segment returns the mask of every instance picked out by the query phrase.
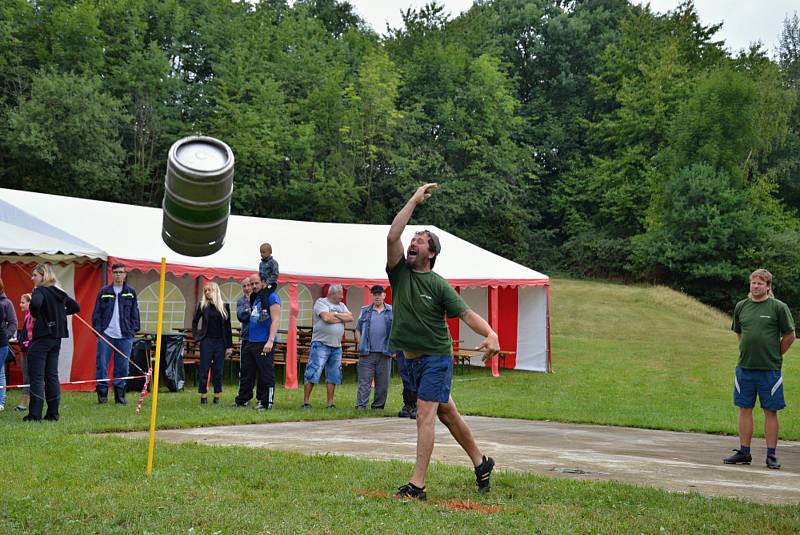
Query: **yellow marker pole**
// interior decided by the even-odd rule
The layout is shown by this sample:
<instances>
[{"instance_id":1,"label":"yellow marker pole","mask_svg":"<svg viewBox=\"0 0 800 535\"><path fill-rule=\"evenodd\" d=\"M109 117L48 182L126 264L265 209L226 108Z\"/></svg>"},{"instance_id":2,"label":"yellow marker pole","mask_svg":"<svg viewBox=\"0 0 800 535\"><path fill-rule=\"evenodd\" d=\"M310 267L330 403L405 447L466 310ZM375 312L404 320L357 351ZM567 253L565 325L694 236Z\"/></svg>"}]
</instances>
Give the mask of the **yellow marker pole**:
<instances>
[{"instance_id":1,"label":"yellow marker pole","mask_svg":"<svg viewBox=\"0 0 800 535\"><path fill-rule=\"evenodd\" d=\"M157 318L156 346L155 365L151 385L153 395L152 398L151 421L149 439L147 470L148 475L152 474L154 449L155 441L155 434L157 407L157 403L160 369L160 357L161 349L164 300L164 296L166 269L166 261L163 256L161 262L159 296L159 302Z\"/></svg>"}]
</instances>

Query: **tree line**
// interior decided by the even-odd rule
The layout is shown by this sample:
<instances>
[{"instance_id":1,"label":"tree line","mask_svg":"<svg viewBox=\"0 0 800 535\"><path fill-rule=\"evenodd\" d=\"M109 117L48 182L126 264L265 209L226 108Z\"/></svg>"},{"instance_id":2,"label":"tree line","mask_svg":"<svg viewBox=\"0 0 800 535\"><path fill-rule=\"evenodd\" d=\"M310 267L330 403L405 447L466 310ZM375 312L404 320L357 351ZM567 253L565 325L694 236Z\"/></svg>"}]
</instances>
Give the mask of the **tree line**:
<instances>
[{"instance_id":1,"label":"tree line","mask_svg":"<svg viewBox=\"0 0 800 535\"><path fill-rule=\"evenodd\" d=\"M469 11L451 20L437 3L403 12L403 24L379 37L346 2L334 0L115 0L5 0L0 7L0 182L7 187L154 206L161 202L167 150L176 139L193 133L215 136L229 143L237 157L233 212L240 214L304 220L385 223L421 181L438 180L437 202L422 206L418 218L541 271L671 285L727 311L746 290L746 275L756 267L767 267L776 275L776 294L800 308L800 22L796 13L786 19L772 51L758 45L732 52L716 36L720 26L702 24L691 0L664 14L621 0L478 0Z\"/></svg>"}]
</instances>

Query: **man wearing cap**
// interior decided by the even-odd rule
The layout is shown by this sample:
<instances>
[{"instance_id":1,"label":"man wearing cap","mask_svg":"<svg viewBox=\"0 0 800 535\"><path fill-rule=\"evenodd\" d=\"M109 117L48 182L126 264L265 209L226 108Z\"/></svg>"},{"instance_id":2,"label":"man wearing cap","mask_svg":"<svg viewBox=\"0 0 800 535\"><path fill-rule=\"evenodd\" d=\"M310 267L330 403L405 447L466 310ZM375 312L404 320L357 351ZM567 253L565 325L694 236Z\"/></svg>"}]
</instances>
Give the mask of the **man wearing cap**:
<instances>
[{"instance_id":1,"label":"man wearing cap","mask_svg":"<svg viewBox=\"0 0 800 535\"><path fill-rule=\"evenodd\" d=\"M460 317L474 332L484 337L477 350L483 352L484 362L499 352L498 336L484 319L470 309L445 279L432 271L441 247L438 237L428 230L415 233L404 255L401 236L417 205L431 197L430 191L439 186L433 182L419 187L414 194L394 218L387 237L387 271L393 294L394 316L389 345L404 352L412 381L417 388L417 447L415 468L410 481L398 490L395 497L426 500L425 479L434 443L435 421L437 417L447 427L451 434L468 455L473 463L479 492L487 492L490 488L490 476L495 464L493 459L485 457L478 447L468 426L459 413L450 393L453 366L452 343L446 318Z\"/></svg>"},{"instance_id":2,"label":"man wearing cap","mask_svg":"<svg viewBox=\"0 0 800 535\"><path fill-rule=\"evenodd\" d=\"M391 305L385 303L385 291L382 285L375 285L371 287L372 303L361 308L360 314L355 329L355 333L359 354L357 369L359 383L358 387L356 405L356 410L364 410L369 400L371 386L374 379L375 387L372 409L383 409L387 398L391 366L391 353L388 342L393 320L393 314Z\"/></svg>"}]
</instances>

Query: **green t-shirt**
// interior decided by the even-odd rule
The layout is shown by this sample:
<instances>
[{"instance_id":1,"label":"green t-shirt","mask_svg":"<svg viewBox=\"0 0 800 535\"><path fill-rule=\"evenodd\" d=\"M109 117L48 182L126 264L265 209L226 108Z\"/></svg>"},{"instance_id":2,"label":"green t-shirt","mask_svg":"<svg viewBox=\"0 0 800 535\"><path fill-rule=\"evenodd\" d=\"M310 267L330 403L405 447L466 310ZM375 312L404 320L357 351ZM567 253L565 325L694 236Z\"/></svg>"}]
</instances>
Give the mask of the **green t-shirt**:
<instances>
[{"instance_id":1,"label":"green t-shirt","mask_svg":"<svg viewBox=\"0 0 800 535\"><path fill-rule=\"evenodd\" d=\"M433 272L423 273L412 271L402 258L395 267L387 270L392 292L392 302L394 317L388 346L411 353L405 356L413 359L413 353L439 355L452 353L452 341L446 319L458 316L469 308L458 294L443 277Z\"/></svg>"},{"instance_id":2,"label":"green t-shirt","mask_svg":"<svg viewBox=\"0 0 800 535\"><path fill-rule=\"evenodd\" d=\"M760 302L755 302L748 298L737 303L733 316L732 331L741 334L740 351L738 366L745 369L764 370L780 370L782 366L782 356L780 350L780 338L786 333L795 329L794 320L786 304L774 298L770 298Z\"/></svg>"}]
</instances>

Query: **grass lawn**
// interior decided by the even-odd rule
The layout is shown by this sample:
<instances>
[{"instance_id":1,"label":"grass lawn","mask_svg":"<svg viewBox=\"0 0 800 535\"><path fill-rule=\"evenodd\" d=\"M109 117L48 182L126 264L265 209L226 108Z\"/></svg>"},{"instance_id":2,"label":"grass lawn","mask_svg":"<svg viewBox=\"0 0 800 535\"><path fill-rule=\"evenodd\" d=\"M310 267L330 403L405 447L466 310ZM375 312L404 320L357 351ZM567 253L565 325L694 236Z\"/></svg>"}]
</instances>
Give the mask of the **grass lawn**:
<instances>
[{"instance_id":1,"label":"grass lawn","mask_svg":"<svg viewBox=\"0 0 800 535\"><path fill-rule=\"evenodd\" d=\"M433 464L429 480L430 500L427 504L399 502L385 498L409 476L410 465L398 462L365 461L332 456L311 456L245 448L158 444L154 475L145 477L147 442L96 435L102 431L142 430L149 426L149 397L139 417L131 407L97 406L93 394L66 393L62 403L62 422L25 425L16 412L0 413L0 447L6 456L0 470L6 489L0 502L0 533L410 533L414 532L503 533L795 533L800 531L800 506L773 507L694 495L683 495L613 483L598 483L498 472L492 493L481 497L474 491L474 475L467 469ZM669 290L563 280L553 281L553 333L554 375L503 371L497 380L477 368L455 376L453 392L464 414L611 424L736 434L736 413L730 399L737 348L726 317ZM278 389L276 410L266 414L223 406L199 406L196 392L159 394L159 427L179 427L256 422L354 417L355 381L351 370L337 394L338 410L300 411L301 391ZM789 411L800 401L800 389L791 384L799 369L790 351L785 365ZM783 415L781 437L800 439L800 425ZM395 380L390 393L391 416L400 406L400 385ZM222 400L230 405L236 388L227 384ZM324 390L317 388L312 399L316 407L323 406ZM7 407L15 405L19 395L12 390Z\"/></svg>"}]
</instances>

